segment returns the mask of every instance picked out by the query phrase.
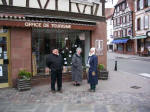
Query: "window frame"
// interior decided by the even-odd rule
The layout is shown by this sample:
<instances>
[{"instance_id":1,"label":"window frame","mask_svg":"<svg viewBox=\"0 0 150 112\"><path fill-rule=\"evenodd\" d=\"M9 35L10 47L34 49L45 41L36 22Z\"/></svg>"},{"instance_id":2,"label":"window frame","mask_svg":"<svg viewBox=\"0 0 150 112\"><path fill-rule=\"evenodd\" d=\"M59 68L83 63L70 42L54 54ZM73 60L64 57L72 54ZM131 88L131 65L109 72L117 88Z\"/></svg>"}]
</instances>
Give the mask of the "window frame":
<instances>
[{"instance_id":1,"label":"window frame","mask_svg":"<svg viewBox=\"0 0 150 112\"><path fill-rule=\"evenodd\" d=\"M149 17L150 16L146 15L144 17L144 29L150 29L149 28ZM148 23L146 23L146 17L148 17L147 20ZM145 28L146 24L148 26Z\"/></svg>"},{"instance_id":2,"label":"window frame","mask_svg":"<svg viewBox=\"0 0 150 112\"><path fill-rule=\"evenodd\" d=\"M141 18L138 18L137 21L137 31L140 31L141 29Z\"/></svg>"}]
</instances>

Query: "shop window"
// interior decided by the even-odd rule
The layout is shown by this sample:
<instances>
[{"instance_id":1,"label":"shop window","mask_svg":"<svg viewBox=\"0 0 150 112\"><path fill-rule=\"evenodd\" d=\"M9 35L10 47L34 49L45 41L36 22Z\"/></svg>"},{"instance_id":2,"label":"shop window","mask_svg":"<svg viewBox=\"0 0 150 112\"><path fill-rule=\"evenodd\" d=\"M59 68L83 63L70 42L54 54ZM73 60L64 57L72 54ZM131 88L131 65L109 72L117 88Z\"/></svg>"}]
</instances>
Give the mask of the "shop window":
<instances>
[{"instance_id":1,"label":"shop window","mask_svg":"<svg viewBox=\"0 0 150 112\"><path fill-rule=\"evenodd\" d=\"M71 64L72 57L75 52L77 47L81 47L83 52L82 51L82 55L81 53L83 60L83 64L84 66L86 62L88 57L88 53L90 48L90 33L89 31L71 30L52 29L51 29L33 29L32 36L32 52L33 58L32 60L34 61L35 65L33 65L33 68L37 68L37 74L44 74L44 70L46 66L46 56L51 53L50 52L52 47L56 47L60 50L59 51L63 58L63 63L66 68L70 68Z\"/></svg>"},{"instance_id":2,"label":"shop window","mask_svg":"<svg viewBox=\"0 0 150 112\"><path fill-rule=\"evenodd\" d=\"M141 19L139 17L137 20L137 30L141 30Z\"/></svg>"},{"instance_id":3,"label":"shop window","mask_svg":"<svg viewBox=\"0 0 150 112\"><path fill-rule=\"evenodd\" d=\"M126 49L128 52L132 52L132 43L127 43L127 45Z\"/></svg>"},{"instance_id":4,"label":"shop window","mask_svg":"<svg viewBox=\"0 0 150 112\"><path fill-rule=\"evenodd\" d=\"M118 52L119 51L123 51L123 45L122 44L118 44L117 47Z\"/></svg>"},{"instance_id":5,"label":"shop window","mask_svg":"<svg viewBox=\"0 0 150 112\"><path fill-rule=\"evenodd\" d=\"M144 16L144 29L148 29L149 27L149 16L147 15L148 16Z\"/></svg>"}]
</instances>

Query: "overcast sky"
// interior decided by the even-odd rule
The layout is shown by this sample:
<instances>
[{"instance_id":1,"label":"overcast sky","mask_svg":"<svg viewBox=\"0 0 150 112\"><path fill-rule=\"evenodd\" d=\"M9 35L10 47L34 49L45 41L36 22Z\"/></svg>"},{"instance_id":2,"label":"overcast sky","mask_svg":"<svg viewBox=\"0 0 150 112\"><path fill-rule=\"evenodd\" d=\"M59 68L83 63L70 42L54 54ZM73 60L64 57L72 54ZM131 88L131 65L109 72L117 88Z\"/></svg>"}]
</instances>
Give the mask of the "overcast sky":
<instances>
[{"instance_id":1,"label":"overcast sky","mask_svg":"<svg viewBox=\"0 0 150 112\"><path fill-rule=\"evenodd\" d=\"M107 0L106 5L105 7L108 8L113 8L116 3L119 1L117 0L113 0L113 4L112 5L112 0Z\"/></svg>"}]
</instances>

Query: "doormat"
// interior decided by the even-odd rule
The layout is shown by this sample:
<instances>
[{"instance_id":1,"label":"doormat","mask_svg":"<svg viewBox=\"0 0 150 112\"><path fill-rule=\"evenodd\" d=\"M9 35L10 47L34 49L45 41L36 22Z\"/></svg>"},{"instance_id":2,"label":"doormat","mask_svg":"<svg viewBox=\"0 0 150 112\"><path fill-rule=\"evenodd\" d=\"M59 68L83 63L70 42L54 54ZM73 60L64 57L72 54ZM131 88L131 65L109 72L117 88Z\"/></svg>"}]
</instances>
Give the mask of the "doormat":
<instances>
[{"instance_id":1,"label":"doormat","mask_svg":"<svg viewBox=\"0 0 150 112\"><path fill-rule=\"evenodd\" d=\"M133 86L130 88L137 89L142 88L138 86Z\"/></svg>"}]
</instances>

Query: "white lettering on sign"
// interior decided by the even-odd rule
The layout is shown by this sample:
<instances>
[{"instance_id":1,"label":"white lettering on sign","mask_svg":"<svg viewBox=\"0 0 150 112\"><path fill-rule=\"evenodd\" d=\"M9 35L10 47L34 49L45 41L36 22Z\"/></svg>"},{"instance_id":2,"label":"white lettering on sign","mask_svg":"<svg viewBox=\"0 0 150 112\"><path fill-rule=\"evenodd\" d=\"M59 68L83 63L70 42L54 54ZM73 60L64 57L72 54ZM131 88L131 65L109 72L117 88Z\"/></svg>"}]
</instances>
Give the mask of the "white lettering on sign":
<instances>
[{"instance_id":1,"label":"white lettering on sign","mask_svg":"<svg viewBox=\"0 0 150 112\"><path fill-rule=\"evenodd\" d=\"M43 23L43 27L45 28L49 28L49 23Z\"/></svg>"},{"instance_id":2,"label":"white lettering on sign","mask_svg":"<svg viewBox=\"0 0 150 112\"><path fill-rule=\"evenodd\" d=\"M70 29L71 27L71 25L67 25L59 24L51 24L52 28L59 28Z\"/></svg>"},{"instance_id":3,"label":"white lettering on sign","mask_svg":"<svg viewBox=\"0 0 150 112\"><path fill-rule=\"evenodd\" d=\"M28 27L42 27L42 23L37 23L25 22L25 26Z\"/></svg>"}]
</instances>

